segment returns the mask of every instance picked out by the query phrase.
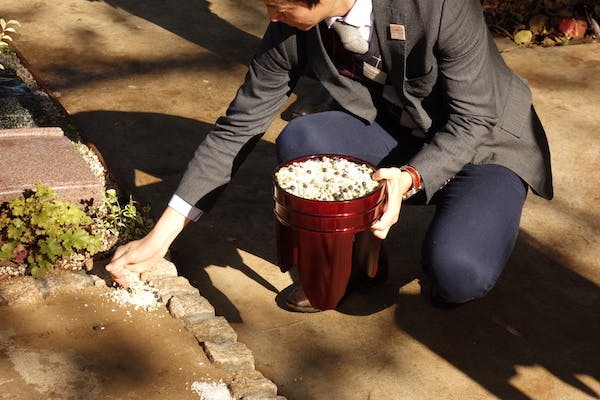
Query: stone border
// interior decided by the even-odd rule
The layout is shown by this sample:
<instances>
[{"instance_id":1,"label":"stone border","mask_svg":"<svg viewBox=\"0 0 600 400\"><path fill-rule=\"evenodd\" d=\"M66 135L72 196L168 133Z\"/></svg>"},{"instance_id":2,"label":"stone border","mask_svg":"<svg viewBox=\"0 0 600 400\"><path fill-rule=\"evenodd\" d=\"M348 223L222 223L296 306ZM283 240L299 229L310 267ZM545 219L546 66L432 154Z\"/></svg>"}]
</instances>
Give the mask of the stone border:
<instances>
[{"instance_id":1,"label":"stone border","mask_svg":"<svg viewBox=\"0 0 600 400\"><path fill-rule=\"evenodd\" d=\"M277 386L255 369L255 361L251 350L244 344L238 341L236 333L224 317L215 315L215 309L185 277L179 276L175 265L164 258L150 271L141 274L140 279L157 289L161 300L172 317L181 321L185 327L196 339L213 366L232 375L226 383L232 397L236 400L286 400L283 396L277 394ZM57 270L40 279L24 276L0 279L0 307L12 304L34 304L51 295L67 292L81 291L93 286L106 287L106 281L99 276L78 271Z\"/></svg>"},{"instance_id":2,"label":"stone border","mask_svg":"<svg viewBox=\"0 0 600 400\"><path fill-rule=\"evenodd\" d=\"M237 335L224 317L215 315L214 308L186 278L178 276L177 269L174 264L166 260L162 260L151 271L140 274L141 279L157 289L162 301L171 315L185 324L186 329L192 333L213 365L218 368L233 373L232 379L227 384L234 399L238 400L266 400L270 399L285 400L284 396L277 396L277 386L255 369L255 362L251 350L244 344L237 341Z\"/></svg>"}]
</instances>

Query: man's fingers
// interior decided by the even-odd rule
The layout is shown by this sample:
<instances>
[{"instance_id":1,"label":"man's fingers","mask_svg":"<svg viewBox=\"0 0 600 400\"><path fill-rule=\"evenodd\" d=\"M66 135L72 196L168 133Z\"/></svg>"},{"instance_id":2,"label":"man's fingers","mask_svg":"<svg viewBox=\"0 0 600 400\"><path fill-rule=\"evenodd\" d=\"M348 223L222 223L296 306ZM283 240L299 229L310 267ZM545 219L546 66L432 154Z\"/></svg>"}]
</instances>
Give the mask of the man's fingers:
<instances>
[{"instance_id":1,"label":"man's fingers","mask_svg":"<svg viewBox=\"0 0 600 400\"><path fill-rule=\"evenodd\" d=\"M389 228L388 230L380 231L372 231L373 235L377 238L383 240L386 238L389 231Z\"/></svg>"},{"instance_id":2,"label":"man's fingers","mask_svg":"<svg viewBox=\"0 0 600 400\"><path fill-rule=\"evenodd\" d=\"M111 262L110 263L106 265L105 269L111 273L115 272L122 270L127 263L127 261L125 257L122 256L118 258L113 258Z\"/></svg>"},{"instance_id":3,"label":"man's fingers","mask_svg":"<svg viewBox=\"0 0 600 400\"><path fill-rule=\"evenodd\" d=\"M150 261L143 262L127 265L128 266L126 268L130 271L138 273L142 273L148 271L150 266L154 265L158 261L154 260L150 260Z\"/></svg>"},{"instance_id":4,"label":"man's fingers","mask_svg":"<svg viewBox=\"0 0 600 400\"><path fill-rule=\"evenodd\" d=\"M371 226L370 229L375 236L380 239L385 239L390 229L394 222L389 222L385 219L387 212L382 215L380 220L374 222Z\"/></svg>"},{"instance_id":5,"label":"man's fingers","mask_svg":"<svg viewBox=\"0 0 600 400\"><path fill-rule=\"evenodd\" d=\"M130 283L126 277L121 277L123 278L114 279L114 281L124 288L128 288L130 285Z\"/></svg>"},{"instance_id":6,"label":"man's fingers","mask_svg":"<svg viewBox=\"0 0 600 400\"><path fill-rule=\"evenodd\" d=\"M127 244L119 246L116 250L113 256L113 260L117 259L121 257L127 252L130 247L130 245L132 242L127 243Z\"/></svg>"},{"instance_id":7,"label":"man's fingers","mask_svg":"<svg viewBox=\"0 0 600 400\"><path fill-rule=\"evenodd\" d=\"M392 179L398 177L401 172L402 171L397 168L379 168L371 177L375 180L387 180Z\"/></svg>"},{"instance_id":8,"label":"man's fingers","mask_svg":"<svg viewBox=\"0 0 600 400\"><path fill-rule=\"evenodd\" d=\"M379 239L383 240L384 239L386 238L390 228L388 228L390 227L381 229L374 227L376 226L372 226L371 229L372 234Z\"/></svg>"},{"instance_id":9,"label":"man's fingers","mask_svg":"<svg viewBox=\"0 0 600 400\"><path fill-rule=\"evenodd\" d=\"M125 252L126 252L127 248L126 246L119 246L114 253L113 258L114 259L120 258Z\"/></svg>"},{"instance_id":10,"label":"man's fingers","mask_svg":"<svg viewBox=\"0 0 600 400\"><path fill-rule=\"evenodd\" d=\"M129 262L129 258L128 247L126 244L125 246L121 246L116 250L114 255L110 263L105 266L106 270L112 274L113 280L119 284L124 287L129 287L129 283L127 279L127 274L130 269Z\"/></svg>"},{"instance_id":11,"label":"man's fingers","mask_svg":"<svg viewBox=\"0 0 600 400\"><path fill-rule=\"evenodd\" d=\"M113 281L117 282L119 284L124 287L128 287L129 283L127 277L127 270L123 268L116 265L109 266L107 265L106 269L110 272L113 279Z\"/></svg>"},{"instance_id":12,"label":"man's fingers","mask_svg":"<svg viewBox=\"0 0 600 400\"><path fill-rule=\"evenodd\" d=\"M389 231L394 224L383 220L378 220L380 221L377 221L371 225L370 229L377 238L383 239L388 235Z\"/></svg>"},{"instance_id":13,"label":"man's fingers","mask_svg":"<svg viewBox=\"0 0 600 400\"><path fill-rule=\"evenodd\" d=\"M373 225L377 224L383 228L390 227L395 224L398 220L400 209L400 203L392 202L388 199L387 203L386 203L384 211L380 218Z\"/></svg>"},{"instance_id":14,"label":"man's fingers","mask_svg":"<svg viewBox=\"0 0 600 400\"><path fill-rule=\"evenodd\" d=\"M135 242L130 242L125 245L119 246L115 252L110 263L105 267L109 272L113 268L125 268L129 264L133 262L132 257L132 244Z\"/></svg>"},{"instance_id":15,"label":"man's fingers","mask_svg":"<svg viewBox=\"0 0 600 400\"><path fill-rule=\"evenodd\" d=\"M380 239L386 239L390 229L398 220L401 204L401 197L398 192L396 183L402 172L397 168L379 168L373 175L373 179L378 180L385 180L387 188L387 198L384 211L380 218L371 225L371 230L374 236Z\"/></svg>"}]
</instances>

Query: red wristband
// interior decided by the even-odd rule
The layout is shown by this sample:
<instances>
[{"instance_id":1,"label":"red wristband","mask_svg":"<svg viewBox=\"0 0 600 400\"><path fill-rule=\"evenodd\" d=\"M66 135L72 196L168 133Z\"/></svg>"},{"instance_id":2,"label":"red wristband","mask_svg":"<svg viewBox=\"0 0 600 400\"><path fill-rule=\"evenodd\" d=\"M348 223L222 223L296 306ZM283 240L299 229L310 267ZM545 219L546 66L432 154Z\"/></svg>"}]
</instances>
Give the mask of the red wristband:
<instances>
[{"instance_id":1,"label":"red wristband","mask_svg":"<svg viewBox=\"0 0 600 400\"><path fill-rule=\"evenodd\" d=\"M410 175L412 180L412 184L408 191L403 195L403 200L407 199L422 189L422 182L421 177L418 171L410 165L405 165L401 167L400 166L400 170L406 172Z\"/></svg>"}]
</instances>

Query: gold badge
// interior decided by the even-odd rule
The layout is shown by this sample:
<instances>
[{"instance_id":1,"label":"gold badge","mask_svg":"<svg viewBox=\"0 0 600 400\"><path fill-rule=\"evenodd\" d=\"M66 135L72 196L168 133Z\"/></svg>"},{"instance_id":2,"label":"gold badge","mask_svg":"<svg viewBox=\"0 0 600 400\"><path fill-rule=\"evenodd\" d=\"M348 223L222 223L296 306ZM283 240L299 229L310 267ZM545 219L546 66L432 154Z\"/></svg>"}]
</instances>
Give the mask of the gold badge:
<instances>
[{"instance_id":1,"label":"gold badge","mask_svg":"<svg viewBox=\"0 0 600 400\"><path fill-rule=\"evenodd\" d=\"M390 24L390 31L391 39L396 40L403 40L403 42L406 38L406 30L404 25L396 24Z\"/></svg>"}]
</instances>

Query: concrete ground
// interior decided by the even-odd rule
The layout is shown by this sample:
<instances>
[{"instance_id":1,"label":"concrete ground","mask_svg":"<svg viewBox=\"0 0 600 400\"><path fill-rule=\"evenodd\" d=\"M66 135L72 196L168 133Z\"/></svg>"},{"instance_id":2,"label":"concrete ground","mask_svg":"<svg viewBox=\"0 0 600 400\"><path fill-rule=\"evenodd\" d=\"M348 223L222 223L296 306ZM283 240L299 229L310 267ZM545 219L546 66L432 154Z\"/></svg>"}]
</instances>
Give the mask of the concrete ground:
<instances>
[{"instance_id":1,"label":"concrete ground","mask_svg":"<svg viewBox=\"0 0 600 400\"><path fill-rule=\"evenodd\" d=\"M254 353L257 369L278 385L279 393L291 400L326 399L600 399L600 311L599 177L598 106L600 102L600 43L566 47L519 49L508 46L503 54L508 64L531 83L536 108L547 130L552 152L556 195L550 203L531 195L526 204L517 247L495 289L486 298L459 308L444 310L433 308L419 290L419 245L433 211L427 207L404 207L402 219L389 237L392 269L390 283L375 290L351 294L337 310L308 315L288 312L281 305L293 278L278 271L275 260L270 174L275 165L273 139L285 122L277 119L242 168L214 211L189 227L173 246L180 274L189 278L231 324ZM32 70L71 115L86 141L97 147L117 180L141 201L150 203L159 214L170 196L197 144L229 103L244 76L247 63L267 22L261 0L241 2L191 0L184 2L106 0L100 1L68 1L4 0L2 17L21 21L16 44Z\"/></svg>"},{"instance_id":2,"label":"concrete ground","mask_svg":"<svg viewBox=\"0 0 600 400\"><path fill-rule=\"evenodd\" d=\"M48 399L61 400L122 399L179 399L198 400L200 396L192 391L193 382L217 382L229 379L229 374L213 366L192 335L184 328L182 323L172 318L164 306L151 311L122 306L110 300L106 288L92 287L83 292L64 292L53 295L33 305L23 304L0 308L0 399L21 400Z\"/></svg>"}]
</instances>

